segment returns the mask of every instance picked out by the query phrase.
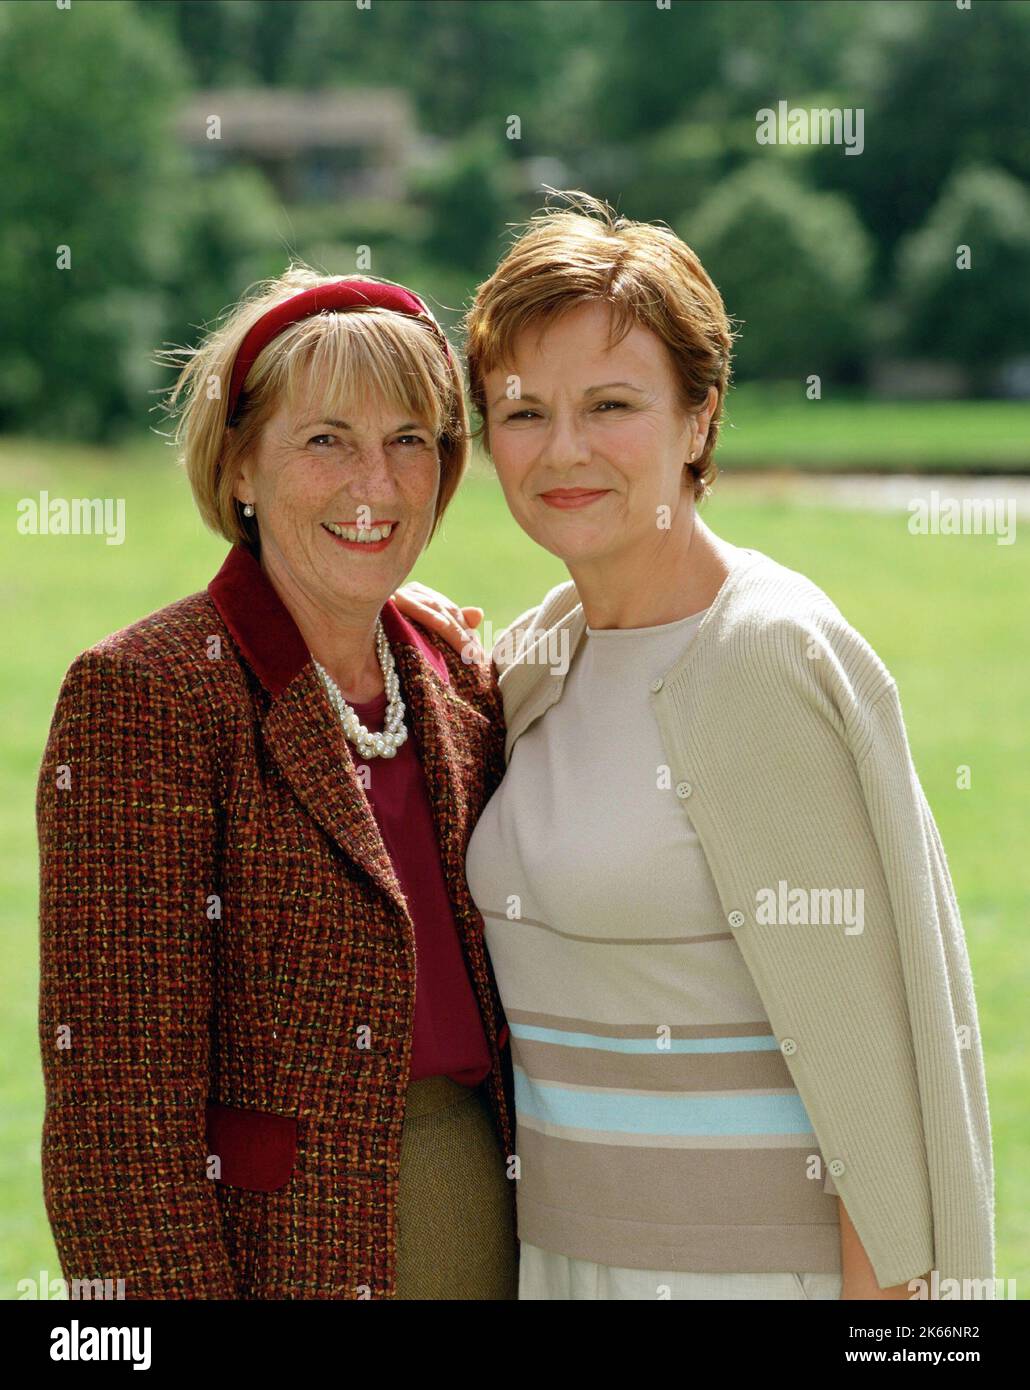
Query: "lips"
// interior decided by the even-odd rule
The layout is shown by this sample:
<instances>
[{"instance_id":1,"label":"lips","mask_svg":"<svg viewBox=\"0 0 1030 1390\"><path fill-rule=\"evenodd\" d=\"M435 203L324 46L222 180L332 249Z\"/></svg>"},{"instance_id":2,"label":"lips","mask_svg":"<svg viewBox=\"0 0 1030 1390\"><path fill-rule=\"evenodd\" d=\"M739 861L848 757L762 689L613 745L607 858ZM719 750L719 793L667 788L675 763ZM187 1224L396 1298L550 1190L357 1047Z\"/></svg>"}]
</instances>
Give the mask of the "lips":
<instances>
[{"instance_id":1,"label":"lips","mask_svg":"<svg viewBox=\"0 0 1030 1390\"><path fill-rule=\"evenodd\" d=\"M608 494L609 489L564 488L553 489L539 495L541 501L550 506L560 509L576 509L590 505Z\"/></svg>"},{"instance_id":2,"label":"lips","mask_svg":"<svg viewBox=\"0 0 1030 1390\"><path fill-rule=\"evenodd\" d=\"M374 523L367 528L347 523L322 523L322 527L336 543L352 551L378 552L386 548L391 542L397 527L396 522L384 521Z\"/></svg>"}]
</instances>

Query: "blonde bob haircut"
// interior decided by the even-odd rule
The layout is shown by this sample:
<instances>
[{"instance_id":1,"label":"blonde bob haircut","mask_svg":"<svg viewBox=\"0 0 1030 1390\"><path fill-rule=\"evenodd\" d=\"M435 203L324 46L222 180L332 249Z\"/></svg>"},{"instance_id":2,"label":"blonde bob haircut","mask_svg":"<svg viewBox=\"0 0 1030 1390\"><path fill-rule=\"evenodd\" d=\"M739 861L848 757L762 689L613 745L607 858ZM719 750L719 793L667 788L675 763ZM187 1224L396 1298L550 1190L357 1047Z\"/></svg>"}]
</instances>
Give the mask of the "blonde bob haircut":
<instances>
[{"instance_id":1,"label":"blonde bob haircut","mask_svg":"<svg viewBox=\"0 0 1030 1390\"><path fill-rule=\"evenodd\" d=\"M609 205L581 191L563 192L549 189L571 205L563 210L550 207L532 217L493 273L478 289L464 320L470 396L481 422L475 433L490 450L484 380L487 373L511 361L515 338L528 326L540 327L583 302L599 301L612 306L612 331L609 346L615 346L636 324L652 331L667 348L678 384L680 408L688 415L704 407L712 385L719 393L702 452L693 463L684 463L697 502L706 496L717 471L714 455L725 396L729 385L734 334L720 294L694 251L668 228L619 216Z\"/></svg>"},{"instance_id":2,"label":"blonde bob haircut","mask_svg":"<svg viewBox=\"0 0 1030 1390\"><path fill-rule=\"evenodd\" d=\"M241 465L256 444L266 424L284 401L293 404L316 381L326 383L318 414L329 419L371 394L392 402L413 419L424 421L435 437L440 461L440 480L431 539L467 468L470 452L470 431L462 378L455 353L449 363L433 331L414 318L378 306L317 313L288 326L263 349L248 372L233 427L227 428L226 412L233 362L246 333L265 312L297 293L342 277L322 275L295 259L281 276L259 282L196 347L176 347L156 353L156 361L182 368L164 403L169 416L178 417L173 439L204 523L228 541L259 544L258 519L246 519L233 493Z\"/></svg>"}]
</instances>

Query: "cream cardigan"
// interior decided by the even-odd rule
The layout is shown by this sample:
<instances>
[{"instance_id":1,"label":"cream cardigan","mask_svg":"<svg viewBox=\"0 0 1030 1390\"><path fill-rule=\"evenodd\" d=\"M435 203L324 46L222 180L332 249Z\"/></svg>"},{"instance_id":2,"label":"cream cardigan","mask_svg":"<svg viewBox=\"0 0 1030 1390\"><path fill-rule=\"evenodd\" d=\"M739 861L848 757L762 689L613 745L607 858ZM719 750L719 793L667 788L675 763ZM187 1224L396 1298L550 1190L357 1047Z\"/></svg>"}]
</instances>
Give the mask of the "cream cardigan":
<instances>
[{"instance_id":1,"label":"cream cardigan","mask_svg":"<svg viewBox=\"0 0 1030 1390\"><path fill-rule=\"evenodd\" d=\"M982 1048L968 954L945 854L910 754L896 683L871 647L813 582L755 550L741 550L685 655L650 693L667 756L670 785L685 802L708 860L726 920L751 972L837 1188L883 1288L938 1270L941 1298L993 1296L993 1289L943 1281L994 1280L994 1216L991 1138ZM507 725L506 756L529 725L561 696L564 674L587 625L574 585L568 580L504 630L493 649ZM862 890L863 929L812 924L785 902L819 902L821 890Z\"/></svg>"}]
</instances>

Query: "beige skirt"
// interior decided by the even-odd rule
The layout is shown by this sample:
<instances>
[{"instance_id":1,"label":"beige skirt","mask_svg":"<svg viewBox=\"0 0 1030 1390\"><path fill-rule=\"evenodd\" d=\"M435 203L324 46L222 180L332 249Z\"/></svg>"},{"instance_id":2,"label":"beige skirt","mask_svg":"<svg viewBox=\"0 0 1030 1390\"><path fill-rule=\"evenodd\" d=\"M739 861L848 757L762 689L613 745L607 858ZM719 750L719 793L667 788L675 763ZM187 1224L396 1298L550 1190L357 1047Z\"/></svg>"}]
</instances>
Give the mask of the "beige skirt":
<instances>
[{"instance_id":1,"label":"beige skirt","mask_svg":"<svg viewBox=\"0 0 1030 1390\"><path fill-rule=\"evenodd\" d=\"M400 1300L513 1300L518 1297L517 1255L511 1183L506 1176L504 1157L486 1097L486 1082L473 1089L441 1075L412 1082L408 1089L401 1143L397 1229L397 1280L395 1297Z\"/></svg>"}]
</instances>

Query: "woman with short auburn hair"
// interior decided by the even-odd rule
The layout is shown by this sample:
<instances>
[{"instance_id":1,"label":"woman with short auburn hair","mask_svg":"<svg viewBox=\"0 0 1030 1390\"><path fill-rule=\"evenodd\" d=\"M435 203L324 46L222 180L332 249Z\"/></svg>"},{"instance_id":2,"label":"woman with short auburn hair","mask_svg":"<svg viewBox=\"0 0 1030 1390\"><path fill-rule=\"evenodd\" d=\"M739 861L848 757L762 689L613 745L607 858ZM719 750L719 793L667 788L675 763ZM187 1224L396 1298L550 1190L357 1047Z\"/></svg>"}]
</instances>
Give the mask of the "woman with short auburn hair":
<instances>
[{"instance_id":1,"label":"woman with short auburn hair","mask_svg":"<svg viewBox=\"0 0 1030 1390\"><path fill-rule=\"evenodd\" d=\"M183 460L202 518L233 547L209 586L107 637L75 659L62 684L38 781L41 870L40 1037L46 1093L42 1167L46 1205L66 1279L108 1280L127 1299L510 1299L515 1296L510 1071L502 1012L463 870L468 835L503 769L503 718L490 675L402 616L389 597L418 559L455 492L467 462L468 426L460 371L445 336L421 300L402 286L368 277L335 279L297 265L241 301L186 359L170 398Z\"/></svg>"},{"instance_id":2,"label":"woman with short auburn hair","mask_svg":"<svg viewBox=\"0 0 1030 1390\"><path fill-rule=\"evenodd\" d=\"M571 576L502 632L492 651L505 711L507 769L471 837L466 863L511 1031L516 1101L521 1299L878 1299L993 1296L993 1172L983 1053L966 943L943 848L910 754L896 684L877 654L814 583L759 552L722 541L696 511L716 470L713 454L730 371L732 331L718 291L694 251L666 228L632 221L585 194L567 195L571 206L537 215L478 291L467 317L469 382L486 445L513 517L535 542L564 561ZM406 610L432 624L432 597L424 594Z\"/></svg>"},{"instance_id":3,"label":"woman with short auburn hair","mask_svg":"<svg viewBox=\"0 0 1030 1390\"><path fill-rule=\"evenodd\" d=\"M474 306L466 318L466 355L470 399L480 419L478 431L489 454L491 414L487 402L486 373L510 357L514 342L528 327L538 328L577 304L604 303L610 308L613 345L637 325L651 332L664 344L675 379L677 404L686 415L704 411L707 425L696 455L685 464L695 502L706 499L718 470L714 455L730 376L734 333L719 294L694 251L667 228L606 214L601 203L579 194L582 209L547 213L536 216L491 277L479 287Z\"/></svg>"}]
</instances>

